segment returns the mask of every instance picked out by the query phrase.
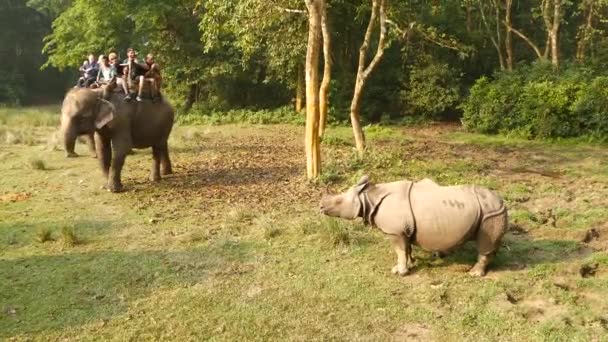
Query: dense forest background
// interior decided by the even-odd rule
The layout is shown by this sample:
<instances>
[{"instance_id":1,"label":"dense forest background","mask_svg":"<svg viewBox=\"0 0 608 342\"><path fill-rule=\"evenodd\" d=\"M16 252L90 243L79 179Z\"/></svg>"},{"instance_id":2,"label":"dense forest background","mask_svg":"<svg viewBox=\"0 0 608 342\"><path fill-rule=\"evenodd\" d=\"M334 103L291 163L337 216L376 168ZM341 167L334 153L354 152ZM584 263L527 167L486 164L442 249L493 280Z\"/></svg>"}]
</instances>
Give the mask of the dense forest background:
<instances>
[{"instance_id":1,"label":"dense forest background","mask_svg":"<svg viewBox=\"0 0 608 342\"><path fill-rule=\"evenodd\" d=\"M601 138L608 133L608 38L606 32L608 0L386 0L387 39L382 59L365 86L361 111L362 121L367 122L461 118L466 128L486 133L506 132L529 137L562 137L583 135ZM199 115L236 109L271 110L285 107L301 109L304 96L304 68L308 31L308 13L305 1L297 0L29 0L0 0L0 103L29 105L39 103L59 102L63 94L75 81L77 68L89 53L101 54L116 51L124 58L126 47L134 47L142 55L152 51L163 68L166 94L176 106L180 114ZM357 73L359 51L369 22L373 2L368 0L327 0L327 19L331 42L332 78L329 87L329 121L347 121ZM378 29L370 41L369 59L373 56L378 43Z\"/></svg>"}]
</instances>

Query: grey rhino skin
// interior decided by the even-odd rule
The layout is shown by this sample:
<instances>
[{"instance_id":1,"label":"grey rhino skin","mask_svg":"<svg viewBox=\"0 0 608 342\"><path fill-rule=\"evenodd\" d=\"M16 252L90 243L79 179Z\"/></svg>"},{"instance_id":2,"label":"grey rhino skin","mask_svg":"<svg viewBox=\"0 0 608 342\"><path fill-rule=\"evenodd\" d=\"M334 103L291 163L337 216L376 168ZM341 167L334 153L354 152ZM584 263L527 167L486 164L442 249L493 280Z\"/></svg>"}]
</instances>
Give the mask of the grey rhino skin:
<instances>
[{"instance_id":1,"label":"grey rhino skin","mask_svg":"<svg viewBox=\"0 0 608 342\"><path fill-rule=\"evenodd\" d=\"M440 254L450 252L470 240L477 240L478 260L469 273L475 276L482 276L486 274L486 268L499 248L501 239L507 230L508 216L506 207L502 199L495 193L485 188L473 185L451 186L440 186L428 178L415 183L407 180L388 183L372 184L367 176L363 176L357 184L341 194L323 196L320 205L321 213L329 216L350 219L362 217L365 223L377 227L387 234L397 255L397 263L391 271L396 274L406 275L413 264L412 251L412 244L419 245L422 249Z\"/></svg>"},{"instance_id":2,"label":"grey rhino skin","mask_svg":"<svg viewBox=\"0 0 608 342\"><path fill-rule=\"evenodd\" d=\"M113 93L83 88L69 90L63 101L61 113L61 124L66 151L72 151L76 138L80 135L95 134L95 143L97 154L104 177L107 181L106 188L113 192L122 191L121 172L127 154L131 152L131 148L143 148L152 147L153 161L150 180L159 181L162 175L173 173L169 157L167 141L171 132L174 120L174 111L170 104L164 101L156 103L149 101L138 102L134 101L124 101L124 95L119 93Z\"/></svg>"}]
</instances>

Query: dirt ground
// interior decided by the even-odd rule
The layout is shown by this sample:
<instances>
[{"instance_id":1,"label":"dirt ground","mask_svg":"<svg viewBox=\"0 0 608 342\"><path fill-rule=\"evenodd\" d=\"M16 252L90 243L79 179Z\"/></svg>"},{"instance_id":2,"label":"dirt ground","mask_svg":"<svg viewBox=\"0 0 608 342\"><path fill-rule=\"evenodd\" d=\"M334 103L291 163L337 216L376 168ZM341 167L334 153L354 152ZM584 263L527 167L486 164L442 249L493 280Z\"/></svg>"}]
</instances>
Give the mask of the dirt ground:
<instances>
[{"instance_id":1,"label":"dirt ground","mask_svg":"<svg viewBox=\"0 0 608 342\"><path fill-rule=\"evenodd\" d=\"M40 127L37 137L7 141L1 135L0 228L0 276L11 281L0 286L0 338L23 340L106 338L116 340L144 338L154 340L212 338L222 340L234 339L455 341L460 340L604 340L608 333L608 256L608 210L608 150L604 146L570 142L543 143L468 134L453 124L409 127L371 127L366 130L369 148L363 159L354 152L349 127L331 128L323 143L323 176L315 183L304 178L303 129L297 126L184 126L175 128L170 143L175 173L155 185L146 180L151 162L148 150L127 157L123 181L128 191L114 195L99 189L101 182L95 161L88 157L65 159L51 127ZM389 274L395 257L383 237L358 223L324 219L318 213L318 201L326 186L335 192L351 185L363 174L370 174L373 181L431 178L443 184L477 183L489 187L504 196L510 211L510 230L488 275L480 280L466 275L476 256L472 244L440 261L417 249L418 265L412 274L402 278ZM73 227L83 243L66 248L63 226ZM49 229L52 241L40 242L41 231ZM33 160L44 160L44 170L33 169ZM78 151L85 155L86 148L79 144ZM94 306L77 309L86 302Z\"/></svg>"}]
</instances>

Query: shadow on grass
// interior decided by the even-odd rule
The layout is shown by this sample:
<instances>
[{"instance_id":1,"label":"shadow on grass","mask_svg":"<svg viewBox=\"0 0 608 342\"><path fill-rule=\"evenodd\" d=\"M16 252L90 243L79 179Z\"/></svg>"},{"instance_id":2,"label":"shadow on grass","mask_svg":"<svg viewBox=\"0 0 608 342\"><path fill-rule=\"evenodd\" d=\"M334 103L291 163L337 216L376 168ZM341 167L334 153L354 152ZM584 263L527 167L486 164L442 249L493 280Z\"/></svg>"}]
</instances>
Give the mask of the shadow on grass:
<instances>
[{"instance_id":1,"label":"shadow on grass","mask_svg":"<svg viewBox=\"0 0 608 342\"><path fill-rule=\"evenodd\" d=\"M85 242L97 239L107 234L113 229L116 222L113 220L66 220L62 221L22 221L0 222L0 251L5 247L13 247L17 248L36 243L36 234L42 230L50 231L52 241L59 239L63 228L69 228L73 230L77 236Z\"/></svg>"},{"instance_id":2,"label":"shadow on grass","mask_svg":"<svg viewBox=\"0 0 608 342\"><path fill-rule=\"evenodd\" d=\"M294 166L253 166L230 168L191 169L186 172L177 172L169 177L163 178L162 182L158 183L158 187L176 189L184 188L191 189L193 188L220 185L225 186L234 186L260 184L268 184L281 182L301 174L301 168ZM144 182L136 182L143 184L150 184L145 180Z\"/></svg>"},{"instance_id":3,"label":"shadow on grass","mask_svg":"<svg viewBox=\"0 0 608 342\"><path fill-rule=\"evenodd\" d=\"M589 251L583 244L577 241L571 240L532 239L527 236L515 236L508 234L503 238L501 246L489 267L489 270L520 270L544 264L551 264L583 259L588 255ZM474 241L471 241L443 258L444 262L439 264L430 264L431 258L423 261L425 267L445 267L451 264L470 264L471 268L477 261L477 249Z\"/></svg>"},{"instance_id":4,"label":"shadow on grass","mask_svg":"<svg viewBox=\"0 0 608 342\"><path fill-rule=\"evenodd\" d=\"M29 257L18 259L0 259L0 329L0 339L12 336L66 328L109 319L116 315L124 314L133 302L148 295L161 288L182 287L202 282L210 275L230 276L248 271L243 262L248 260L253 247L243 243L227 242L213 247L197 247L186 251L174 252L148 251L134 252L110 251Z\"/></svg>"}]
</instances>

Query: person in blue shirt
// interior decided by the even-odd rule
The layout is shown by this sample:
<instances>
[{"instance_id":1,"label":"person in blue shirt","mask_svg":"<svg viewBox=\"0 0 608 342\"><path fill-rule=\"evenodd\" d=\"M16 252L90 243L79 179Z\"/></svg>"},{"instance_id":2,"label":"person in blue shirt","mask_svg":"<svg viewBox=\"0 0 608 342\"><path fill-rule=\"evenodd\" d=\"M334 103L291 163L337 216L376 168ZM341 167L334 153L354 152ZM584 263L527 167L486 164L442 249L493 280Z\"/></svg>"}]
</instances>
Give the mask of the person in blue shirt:
<instances>
[{"instance_id":1,"label":"person in blue shirt","mask_svg":"<svg viewBox=\"0 0 608 342\"><path fill-rule=\"evenodd\" d=\"M77 85L77 87L88 87L96 81L98 72L98 64L94 54L90 54L87 59L78 70L82 73L82 77L79 78Z\"/></svg>"}]
</instances>

